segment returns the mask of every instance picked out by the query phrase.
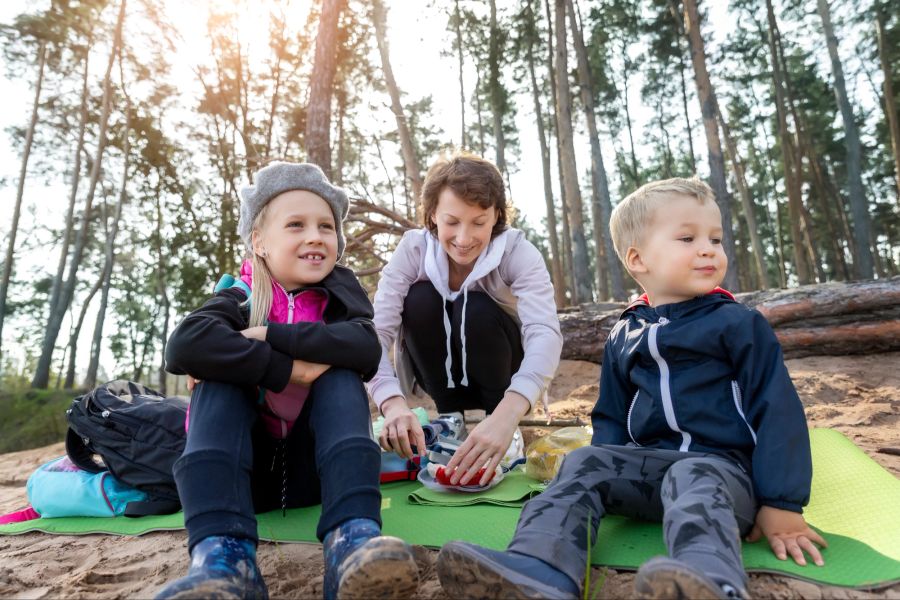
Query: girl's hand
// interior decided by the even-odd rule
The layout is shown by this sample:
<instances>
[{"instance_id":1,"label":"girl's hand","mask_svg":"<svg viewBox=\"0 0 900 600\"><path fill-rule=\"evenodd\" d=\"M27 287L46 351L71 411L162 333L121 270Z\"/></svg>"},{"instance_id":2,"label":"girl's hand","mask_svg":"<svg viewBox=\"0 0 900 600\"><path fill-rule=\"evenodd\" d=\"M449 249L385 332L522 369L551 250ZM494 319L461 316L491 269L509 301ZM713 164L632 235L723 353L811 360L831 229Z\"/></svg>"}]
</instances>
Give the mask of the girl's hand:
<instances>
[{"instance_id":1,"label":"girl's hand","mask_svg":"<svg viewBox=\"0 0 900 600\"><path fill-rule=\"evenodd\" d=\"M798 565L805 566L806 562L804 551L810 556L815 564L819 566L825 565L817 544L823 548L827 547L827 542L816 532L810 528L801 514L795 512L763 505L758 512L755 524L748 538L748 542L754 542L765 536L773 552L779 560L786 560L788 553Z\"/></svg>"},{"instance_id":2,"label":"girl's hand","mask_svg":"<svg viewBox=\"0 0 900 600\"><path fill-rule=\"evenodd\" d=\"M525 397L515 392L508 392L504 398L494 411L473 429L447 465L446 470L452 473L451 480L452 485L467 485L483 467L485 471L477 484L484 486L490 480L497 466L503 458L512 440L519 421L530 408L530 403Z\"/></svg>"},{"instance_id":3,"label":"girl's hand","mask_svg":"<svg viewBox=\"0 0 900 600\"><path fill-rule=\"evenodd\" d=\"M202 381L193 377L189 375L186 375L187 388L189 392L193 390L196 385L202 382Z\"/></svg>"},{"instance_id":4,"label":"girl's hand","mask_svg":"<svg viewBox=\"0 0 900 600\"><path fill-rule=\"evenodd\" d=\"M320 376L329 369L331 365L309 362L301 360L294 360L290 380L291 383L305 386L309 386ZM265 329L263 326L261 329Z\"/></svg>"},{"instance_id":5,"label":"girl's hand","mask_svg":"<svg viewBox=\"0 0 900 600\"><path fill-rule=\"evenodd\" d=\"M379 444L384 450L395 453L404 458L411 459L415 454L412 448L413 442L420 455L424 455L426 450L424 433L416 415L410 410L402 396L394 396L385 400L381 405L381 410L384 415L385 419L379 438Z\"/></svg>"},{"instance_id":6,"label":"girl's hand","mask_svg":"<svg viewBox=\"0 0 900 600\"><path fill-rule=\"evenodd\" d=\"M241 331L240 333L249 339L254 339L260 341L266 341L267 327L265 326L256 326Z\"/></svg>"}]
</instances>

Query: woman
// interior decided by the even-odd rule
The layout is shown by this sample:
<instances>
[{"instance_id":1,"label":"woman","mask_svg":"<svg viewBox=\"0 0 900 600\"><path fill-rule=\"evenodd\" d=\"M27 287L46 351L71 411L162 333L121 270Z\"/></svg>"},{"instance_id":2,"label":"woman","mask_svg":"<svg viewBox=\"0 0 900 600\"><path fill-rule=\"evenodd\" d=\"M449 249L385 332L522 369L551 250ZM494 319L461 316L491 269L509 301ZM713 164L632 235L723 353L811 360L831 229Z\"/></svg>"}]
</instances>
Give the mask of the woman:
<instances>
[{"instance_id":1,"label":"woman","mask_svg":"<svg viewBox=\"0 0 900 600\"><path fill-rule=\"evenodd\" d=\"M406 457L425 452L425 434L405 400L415 380L435 402L438 412L460 420L464 409L484 409L488 416L471 431L448 465L452 484L468 484L483 466L486 472L477 483L485 484L513 443L522 451L518 423L544 395L558 365L562 343L552 284L541 253L520 231L508 227L503 177L491 162L469 154L460 153L437 161L427 173L422 195L424 228L406 232L383 271L375 298L375 325L383 350L378 372L367 387L386 420L379 440L382 447ZM394 345L396 373L389 360L388 350Z\"/></svg>"}]
</instances>

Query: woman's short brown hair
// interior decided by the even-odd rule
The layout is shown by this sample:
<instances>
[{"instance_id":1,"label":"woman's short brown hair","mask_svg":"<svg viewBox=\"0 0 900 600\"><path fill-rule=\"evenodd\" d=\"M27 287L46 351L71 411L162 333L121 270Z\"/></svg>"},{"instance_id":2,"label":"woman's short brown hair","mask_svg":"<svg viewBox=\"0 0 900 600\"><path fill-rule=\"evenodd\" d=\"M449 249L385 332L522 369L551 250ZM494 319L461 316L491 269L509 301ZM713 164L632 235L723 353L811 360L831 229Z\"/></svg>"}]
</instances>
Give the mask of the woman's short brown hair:
<instances>
[{"instance_id":1,"label":"woman's short brown hair","mask_svg":"<svg viewBox=\"0 0 900 600\"><path fill-rule=\"evenodd\" d=\"M458 151L452 155L439 158L430 168L425 178L422 194L423 218L424 224L433 234L437 230L433 219L441 192L448 187L460 198L471 204L475 204L485 209L494 206L498 219L491 232L492 239L507 228L507 214L508 210L503 179L497 167L491 162L473 154Z\"/></svg>"}]
</instances>

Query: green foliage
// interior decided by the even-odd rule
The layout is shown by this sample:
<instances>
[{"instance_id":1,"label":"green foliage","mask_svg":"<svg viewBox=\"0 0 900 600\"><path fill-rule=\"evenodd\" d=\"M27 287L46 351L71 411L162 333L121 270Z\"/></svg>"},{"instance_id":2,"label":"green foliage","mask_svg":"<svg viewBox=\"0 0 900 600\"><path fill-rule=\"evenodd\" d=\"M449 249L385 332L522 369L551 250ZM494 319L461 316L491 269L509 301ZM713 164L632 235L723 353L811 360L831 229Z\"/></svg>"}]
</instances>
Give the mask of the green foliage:
<instances>
[{"instance_id":1,"label":"green foliage","mask_svg":"<svg viewBox=\"0 0 900 600\"><path fill-rule=\"evenodd\" d=\"M67 427L65 411L71 403L73 398L84 392L71 390L33 390L26 387L27 383L23 382L18 386L0 390L0 453L19 451L63 441Z\"/></svg>"}]
</instances>

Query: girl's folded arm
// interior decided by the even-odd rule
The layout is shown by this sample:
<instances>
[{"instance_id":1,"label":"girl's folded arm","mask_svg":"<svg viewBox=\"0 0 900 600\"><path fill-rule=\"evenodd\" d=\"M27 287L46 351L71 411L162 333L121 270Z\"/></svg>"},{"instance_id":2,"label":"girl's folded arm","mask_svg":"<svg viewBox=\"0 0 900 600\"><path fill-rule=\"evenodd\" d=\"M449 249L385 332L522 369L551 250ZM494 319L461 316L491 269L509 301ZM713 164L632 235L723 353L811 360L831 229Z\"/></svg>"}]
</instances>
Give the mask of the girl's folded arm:
<instances>
[{"instance_id":1,"label":"girl's folded arm","mask_svg":"<svg viewBox=\"0 0 900 600\"><path fill-rule=\"evenodd\" d=\"M246 319L241 310L240 303L244 298L243 293L236 290L225 290L209 300L204 305L187 316L178 326L170 338L166 348L166 370L178 374L188 374L200 380L209 380L240 385L259 385L275 391L281 391L289 381L293 361L287 354L273 349L268 343L248 339L240 333L246 326Z\"/></svg>"},{"instance_id":2,"label":"girl's folded arm","mask_svg":"<svg viewBox=\"0 0 900 600\"><path fill-rule=\"evenodd\" d=\"M267 328L266 341L275 351L282 352L294 359L330 365L353 370L363 375L365 379L370 379L377 370L381 355L381 347L372 320L362 317L357 317L346 321L332 323L316 322L305 322L290 324L269 324Z\"/></svg>"}]
</instances>

